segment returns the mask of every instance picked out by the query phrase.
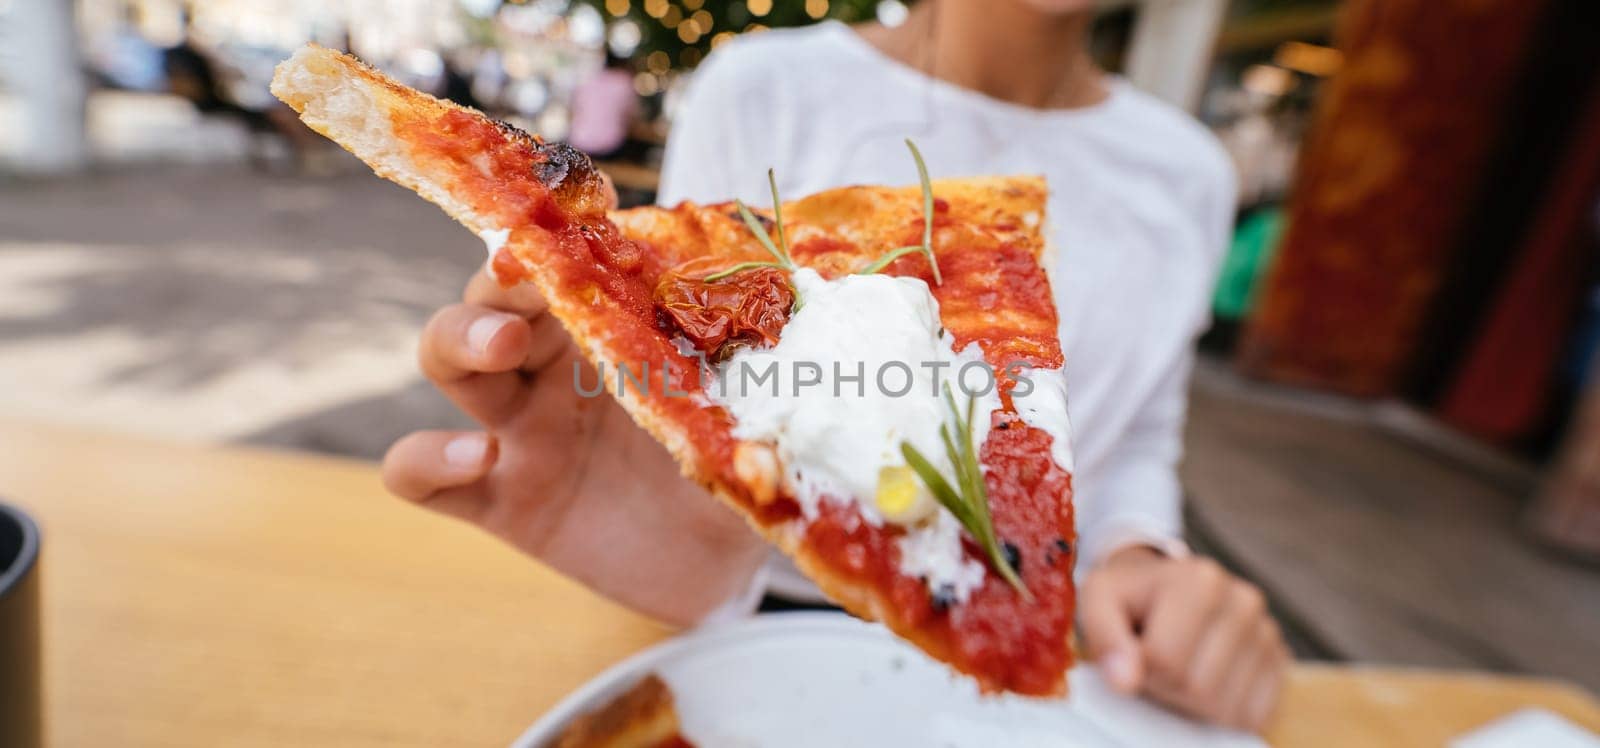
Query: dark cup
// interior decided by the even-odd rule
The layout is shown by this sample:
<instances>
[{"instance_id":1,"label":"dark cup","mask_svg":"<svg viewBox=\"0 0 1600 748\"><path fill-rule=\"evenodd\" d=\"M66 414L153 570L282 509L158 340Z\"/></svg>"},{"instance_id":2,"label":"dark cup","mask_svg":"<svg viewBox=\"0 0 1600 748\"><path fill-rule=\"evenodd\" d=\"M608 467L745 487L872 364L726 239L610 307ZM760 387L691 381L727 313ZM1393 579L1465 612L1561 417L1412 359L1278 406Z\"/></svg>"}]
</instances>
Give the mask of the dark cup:
<instances>
[{"instance_id":1,"label":"dark cup","mask_svg":"<svg viewBox=\"0 0 1600 748\"><path fill-rule=\"evenodd\" d=\"M40 668L40 632L38 564L40 536L36 525L22 511L0 502L0 745L9 748L36 748L42 744L42 702Z\"/></svg>"}]
</instances>

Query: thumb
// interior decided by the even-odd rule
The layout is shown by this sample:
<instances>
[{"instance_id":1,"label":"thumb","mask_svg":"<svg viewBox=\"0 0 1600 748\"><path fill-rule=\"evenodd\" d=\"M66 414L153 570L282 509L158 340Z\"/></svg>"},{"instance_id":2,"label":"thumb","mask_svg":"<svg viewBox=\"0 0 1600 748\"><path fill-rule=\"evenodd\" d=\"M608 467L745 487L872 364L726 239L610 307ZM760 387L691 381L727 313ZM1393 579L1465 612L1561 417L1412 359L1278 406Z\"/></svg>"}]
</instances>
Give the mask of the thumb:
<instances>
[{"instance_id":1,"label":"thumb","mask_svg":"<svg viewBox=\"0 0 1600 748\"><path fill-rule=\"evenodd\" d=\"M1103 572L1092 577L1084 587L1079 616L1081 629L1089 657L1098 663L1103 675L1114 690L1124 694L1133 694L1143 687L1145 672L1142 650L1135 629L1141 609L1142 586L1118 575Z\"/></svg>"}]
</instances>

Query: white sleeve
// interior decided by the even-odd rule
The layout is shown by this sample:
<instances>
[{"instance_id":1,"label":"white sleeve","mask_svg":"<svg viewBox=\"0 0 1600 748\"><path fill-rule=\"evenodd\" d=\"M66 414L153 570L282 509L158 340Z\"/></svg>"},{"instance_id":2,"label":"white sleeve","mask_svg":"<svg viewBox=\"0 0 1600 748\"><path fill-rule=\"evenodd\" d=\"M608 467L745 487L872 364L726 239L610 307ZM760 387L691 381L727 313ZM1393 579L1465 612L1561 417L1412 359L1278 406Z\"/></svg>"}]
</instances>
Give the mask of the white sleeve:
<instances>
[{"instance_id":1,"label":"white sleeve","mask_svg":"<svg viewBox=\"0 0 1600 748\"><path fill-rule=\"evenodd\" d=\"M1179 350L1169 357L1158 383L1142 404L1096 478L1094 498L1078 521L1081 539L1079 573L1083 573L1115 551L1133 544L1149 545L1170 556L1187 556L1188 548L1182 540L1182 488L1176 471L1183 452L1183 430L1187 412L1189 383L1196 359L1194 345L1209 320L1210 298L1222 260L1231 238L1238 193L1237 175L1219 145L1213 149L1201 192L1202 204L1195 205L1205 236L1196 270L1198 286Z\"/></svg>"},{"instance_id":2,"label":"white sleeve","mask_svg":"<svg viewBox=\"0 0 1600 748\"><path fill-rule=\"evenodd\" d=\"M1122 440L1096 476L1094 500L1081 505L1087 510L1078 520L1081 542L1078 567L1080 575L1093 567L1115 550L1134 544L1150 545L1171 556L1184 556L1188 550L1182 541L1181 489L1176 470L1182 451L1181 437L1187 404L1187 384L1194 361L1194 353L1185 351L1162 378L1159 385L1134 418Z\"/></svg>"},{"instance_id":3,"label":"white sleeve","mask_svg":"<svg viewBox=\"0 0 1600 748\"><path fill-rule=\"evenodd\" d=\"M668 207L688 199L701 203L721 202L739 196L733 170L747 161L742 135L754 125L743 121L752 110L740 95L745 82L735 61L730 62L726 53L711 55L695 72L675 113L663 160L657 203Z\"/></svg>"}]
</instances>

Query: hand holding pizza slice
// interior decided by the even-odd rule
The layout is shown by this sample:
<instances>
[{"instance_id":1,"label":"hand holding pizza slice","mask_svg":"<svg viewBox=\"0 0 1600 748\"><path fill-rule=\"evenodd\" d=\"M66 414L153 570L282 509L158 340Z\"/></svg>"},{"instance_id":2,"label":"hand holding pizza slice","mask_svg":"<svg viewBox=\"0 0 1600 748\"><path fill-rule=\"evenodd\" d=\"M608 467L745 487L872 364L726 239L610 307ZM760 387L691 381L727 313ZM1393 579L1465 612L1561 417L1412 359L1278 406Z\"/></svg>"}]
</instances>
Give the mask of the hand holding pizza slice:
<instances>
[{"instance_id":1,"label":"hand holding pizza slice","mask_svg":"<svg viewBox=\"0 0 1600 748\"><path fill-rule=\"evenodd\" d=\"M1041 259L1045 185L1038 178L989 178L927 182L911 188L855 187L819 193L766 211L730 204L608 211L601 178L582 154L398 85L345 55L308 46L280 67L272 89L308 122L392 179L434 202L490 243L493 273L501 284L532 283L622 408L673 455L686 475L736 510L848 611L878 621L990 689L1040 695L1064 691L1074 604L1070 457L1056 316ZM612 553L639 552L642 573L649 571L648 547L611 548Z\"/></svg>"}]
</instances>

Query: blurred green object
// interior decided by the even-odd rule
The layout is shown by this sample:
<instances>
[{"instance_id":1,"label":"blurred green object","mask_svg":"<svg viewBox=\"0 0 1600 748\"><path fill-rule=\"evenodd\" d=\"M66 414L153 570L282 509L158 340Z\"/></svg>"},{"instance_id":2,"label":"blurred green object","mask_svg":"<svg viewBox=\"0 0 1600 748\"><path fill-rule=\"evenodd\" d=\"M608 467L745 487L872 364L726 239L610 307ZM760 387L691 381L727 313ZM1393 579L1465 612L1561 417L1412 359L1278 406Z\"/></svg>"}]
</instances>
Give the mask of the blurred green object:
<instances>
[{"instance_id":1,"label":"blurred green object","mask_svg":"<svg viewBox=\"0 0 1600 748\"><path fill-rule=\"evenodd\" d=\"M1218 318L1230 320L1242 319L1250 311L1261 274L1270 261L1283 233L1284 218L1281 207L1274 205L1256 210L1244 219L1237 228L1222 268L1213 298L1213 311Z\"/></svg>"}]
</instances>

